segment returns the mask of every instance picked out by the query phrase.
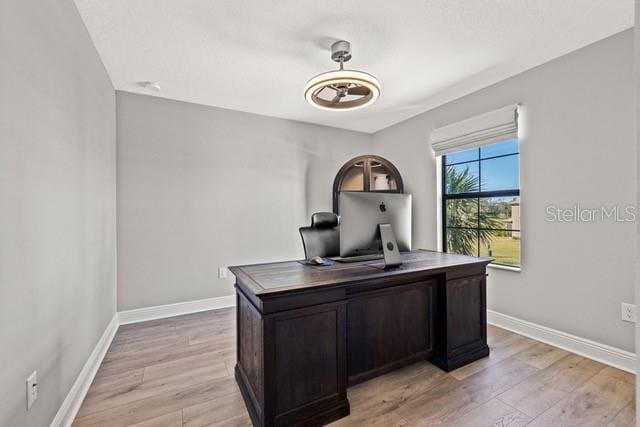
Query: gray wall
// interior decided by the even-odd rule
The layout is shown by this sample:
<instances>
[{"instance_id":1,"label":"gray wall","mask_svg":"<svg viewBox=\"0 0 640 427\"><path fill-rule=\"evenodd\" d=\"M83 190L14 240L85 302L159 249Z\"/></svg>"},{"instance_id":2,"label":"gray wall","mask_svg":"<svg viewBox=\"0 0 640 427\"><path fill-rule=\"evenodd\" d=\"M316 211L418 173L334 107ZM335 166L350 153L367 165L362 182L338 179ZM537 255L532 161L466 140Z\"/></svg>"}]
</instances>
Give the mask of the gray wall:
<instances>
[{"instance_id":1,"label":"gray wall","mask_svg":"<svg viewBox=\"0 0 640 427\"><path fill-rule=\"evenodd\" d=\"M491 269L488 284L488 306L493 310L630 351L634 351L634 326L620 321L620 302L634 302L634 225L605 223L545 223L545 207L550 204L571 208L576 203L588 207L636 204L636 165L634 133L633 62L633 33L629 30L386 129L374 135L373 151L389 158L401 171L409 189L415 196L415 240L420 247L436 248L436 166L428 141L431 129L516 102L522 103L525 108L521 154L521 183L523 211L522 266L521 273Z\"/></svg>"},{"instance_id":2,"label":"gray wall","mask_svg":"<svg viewBox=\"0 0 640 427\"><path fill-rule=\"evenodd\" d=\"M332 180L341 165L352 157L369 152L371 140L370 135L269 117L127 93L117 92L118 185L118 310L124 310L233 294L232 276L218 280L217 269L222 266L304 257L298 227L309 223L311 213L331 209Z\"/></svg>"},{"instance_id":3,"label":"gray wall","mask_svg":"<svg viewBox=\"0 0 640 427\"><path fill-rule=\"evenodd\" d=\"M115 96L113 88L73 2L69 0L2 0L0 6L0 351L0 426L48 426L87 359L115 312L116 249L115 225ZM26 377L35 369L39 377L39 397L30 411L26 411Z\"/></svg>"}]
</instances>

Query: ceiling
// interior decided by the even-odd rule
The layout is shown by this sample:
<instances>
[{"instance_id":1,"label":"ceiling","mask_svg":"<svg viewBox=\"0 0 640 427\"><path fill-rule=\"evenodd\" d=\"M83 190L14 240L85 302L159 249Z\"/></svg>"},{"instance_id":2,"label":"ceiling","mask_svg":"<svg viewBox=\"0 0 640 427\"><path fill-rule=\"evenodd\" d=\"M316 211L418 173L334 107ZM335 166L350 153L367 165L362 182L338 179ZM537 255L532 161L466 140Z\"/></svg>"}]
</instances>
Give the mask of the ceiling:
<instances>
[{"instance_id":1,"label":"ceiling","mask_svg":"<svg viewBox=\"0 0 640 427\"><path fill-rule=\"evenodd\" d=\"M116 89L144 94L371 133L633 26L633 0L298 0L75 0L79 10ZM339 38L352 42L353 59L346 66L374 74L381 81L382 95L375 104L365 109L347 112L323 111L308 105L303 98L303 88L307 80L317 74L337 67L330 59L330 44ZM161 91L157 92L137 86L138 81L153 81L161 85Z\"/></svg>"}]
</instances>

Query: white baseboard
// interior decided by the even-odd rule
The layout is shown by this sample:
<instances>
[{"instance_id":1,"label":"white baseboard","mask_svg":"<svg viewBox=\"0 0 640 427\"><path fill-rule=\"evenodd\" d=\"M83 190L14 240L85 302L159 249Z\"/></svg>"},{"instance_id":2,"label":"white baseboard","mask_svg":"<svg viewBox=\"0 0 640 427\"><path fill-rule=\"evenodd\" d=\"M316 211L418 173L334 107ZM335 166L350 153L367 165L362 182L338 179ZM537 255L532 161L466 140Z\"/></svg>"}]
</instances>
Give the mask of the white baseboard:
<instances>
[{"instance_id":1,"label":"white baseboard","mask_svg":"<svg viewBox=\"0 0 640 427\"><path fill-rule=\"evenodd\" d=\"M89 357L72 386L56 415L50 425L52 427L70 427L84 399L95 376L110 345L115 335L119 325L117 312L114 315Z\"/></svg>"},{"instance_id":2,"label":"white baseboard","mask_svg":"<svg viewBox=\"0 0 640 427\"><path fill-rule=\"evenodd\" d=\"M119 321L121 325L187 314L210 310L235 306L236 299L236 295L229 295L220 297L198 300L142 308L118 312Z\"/></svg>"},{"instance_id":3,"label":"white baseboard","mask_svg":"<svg viewBox=\"0 0 640 427\"><path fill-rule=\"evenodd\" d=\"M636 370L636 354L614 347L570 334L507 315L491 310L487 310L487 319L488 323L554 346L620 369L635 374Z\"/></svg>"}]
</instances>

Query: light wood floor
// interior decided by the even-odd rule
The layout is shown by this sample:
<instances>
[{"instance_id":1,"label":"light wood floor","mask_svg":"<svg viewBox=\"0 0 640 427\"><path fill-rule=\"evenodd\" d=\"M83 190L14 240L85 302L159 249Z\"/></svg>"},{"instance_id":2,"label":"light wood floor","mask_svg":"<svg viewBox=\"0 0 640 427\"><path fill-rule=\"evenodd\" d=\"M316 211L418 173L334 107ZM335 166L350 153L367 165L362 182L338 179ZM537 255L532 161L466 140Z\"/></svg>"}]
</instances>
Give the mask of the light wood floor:
<instances>
[{"instance_id":1,"label":"light wood floor","mask_svg":"<svg viewBox=\"0 0 640 427\"><path fill-rule=\"evenodd\" d=\"M331 426L511 426L633 426L635 417L634 398L634 376L627 373L495 327L489 326L489 341L491 356L447 374L426 362L413 365L350 388L348 393L352 414ZM235 358L235 318L233 309L224 309L120 327L78 414L73 426L134 426L138 427L209 426L244 426L251 424L233 377Z\"/></svg>"}]
</instances>

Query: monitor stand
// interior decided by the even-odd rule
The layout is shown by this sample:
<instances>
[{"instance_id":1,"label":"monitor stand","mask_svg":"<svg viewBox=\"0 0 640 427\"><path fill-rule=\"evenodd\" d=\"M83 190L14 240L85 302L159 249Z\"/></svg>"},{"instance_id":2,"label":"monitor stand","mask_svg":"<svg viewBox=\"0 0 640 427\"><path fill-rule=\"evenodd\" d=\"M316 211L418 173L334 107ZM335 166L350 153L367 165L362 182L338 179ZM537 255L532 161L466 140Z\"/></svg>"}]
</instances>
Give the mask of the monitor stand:
<instances>
[{"instance_id":1,"label":"monitor stand","mask_svg":"<svg viewBox=\"0 0 640 427\"><path fill-rule=\"evenodd\" d=\"M384 269L398 267L402 265L402 261L395 236L391 224L386 223L384 224L378 224L382 243L385 264L384 265Z\"/></svg>"},{"instance_id":2,"label":"monitor stand","mask_svg":"<svg viewBox=\"0 0 640 427\"><path fill-rule=\"evenodd\" d=\"M380 263L372 264L366 264L369 266L382 269L396 268L402 265L402 259L399 252L396 239L391 224L385 223L383 224L378 224L383 251L382 255L378 253L357 256L341 257L334 257L333 260L342 263L350 263L366 261L371 261L379 259L384 259L384 264Z\"/></svg>"}]
</instances>

